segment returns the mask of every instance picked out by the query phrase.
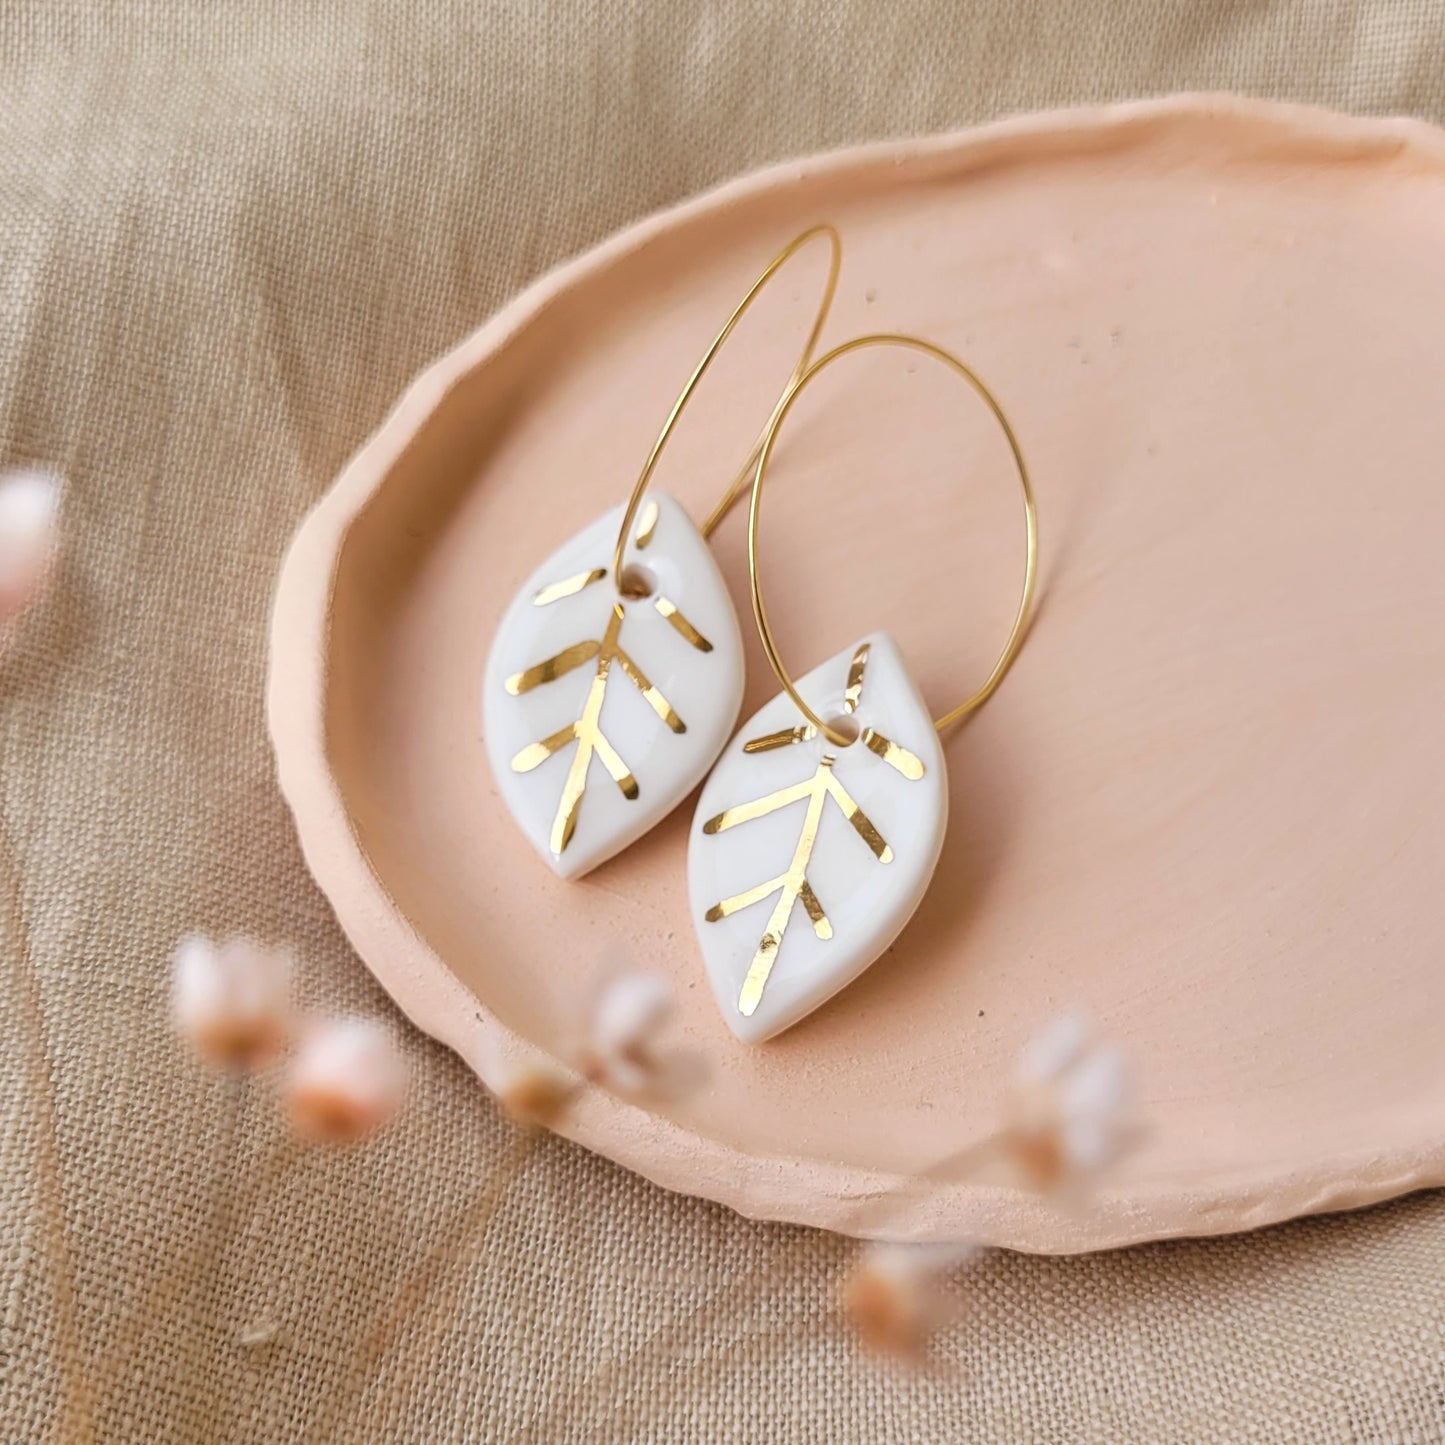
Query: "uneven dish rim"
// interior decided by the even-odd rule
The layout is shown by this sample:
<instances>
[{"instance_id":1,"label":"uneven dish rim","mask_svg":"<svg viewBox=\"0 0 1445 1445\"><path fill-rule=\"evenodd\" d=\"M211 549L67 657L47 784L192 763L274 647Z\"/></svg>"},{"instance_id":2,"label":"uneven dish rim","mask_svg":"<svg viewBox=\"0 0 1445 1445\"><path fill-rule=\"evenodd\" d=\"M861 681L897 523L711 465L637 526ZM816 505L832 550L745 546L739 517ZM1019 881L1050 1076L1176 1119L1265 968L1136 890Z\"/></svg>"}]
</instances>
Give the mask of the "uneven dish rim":
<instances>
[{"instance_id":1,"label":"uneven dish rim","mask_svg":"<svg viewBox=\"0 0 1445 1445\"><path fill-rule=\"evenodd\" d=\"M556 296L677 224L788 184L945 154L978 158L1025 141L1199 120L1246 120L1267 126L1280 138L1333 144L1351 158L1395 159L1409 151L1445 172L1445 131L1414 119L1354 117L1315 107L1208 94L1187 95L1027 114L939 136L868 144L766 167L643 219L534 281L468 338L424 369L303 520L284 555L271 614L266 713L281 791L293 815L305 860L353 948L412 1023L459 1054L489 1088L518 1057L537 1056L538 1049L504 1025L421 938L389 895L356 835L328 755L326 732L330 632L337 571L351 526L386 480L422 425L457 381L529 324ZM1064 1215L1016 1190L966 1183L920 1190L913 1176L874 1172L861 1167L750 1153L593 1090L559 1132L668 1189L713 1200L748 1216L866 1235L877 1232L870 1206L886 1195L911 1202L909 1238L969 1238L1026 1252L1072 1254L1170 1238L1240 1232L1308 1214L1368 1205L1412 1190L1445 1184L1445 1137L1389 1153L1365 1152L1281 1174L1140 1181L1103 1196L1085 1216Z\"/></svg>"}]
</instances>

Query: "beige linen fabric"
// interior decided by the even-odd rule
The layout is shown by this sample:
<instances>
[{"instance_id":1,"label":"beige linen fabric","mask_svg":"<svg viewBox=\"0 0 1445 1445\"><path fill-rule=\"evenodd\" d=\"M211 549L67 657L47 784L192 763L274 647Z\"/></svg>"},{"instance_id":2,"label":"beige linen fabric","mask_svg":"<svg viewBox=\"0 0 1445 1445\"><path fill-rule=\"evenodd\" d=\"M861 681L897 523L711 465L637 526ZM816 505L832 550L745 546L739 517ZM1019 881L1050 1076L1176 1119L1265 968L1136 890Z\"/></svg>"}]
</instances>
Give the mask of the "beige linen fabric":
<instances>
[{"instance_id":1,"label":"beige linen fabric","mask_svg":"<svg viewBox=\"0 0 1445 1445\"><path fill-rule=\"evenodd\" d=\"M668 1195L556 1139L519 1160L493 1108L456 1059L403 1025L346 945L304 868L272 776L261 706L267 602L287 535L414 372L539 271L643 213L762 162L847 141L955 126L1023 107L1213 87L1445 119L1445 10L1433 0L1166 3L879 0L373 0L3 0L0 30L0 461L53 460L71 477L59 584L0 666L0 875L18 883L23 922L0 910L0 1438L145 1440L856 1441L1436 1441L1445 1439L1445 1202L1435 1195L1243 1238L1159 1246L1070 1262L996 1256L970 1285L973 1312L927 1375L895 1375L858 1356L831 1313L846 1243ZM235 1092L192 1067L164 1023L166 955L190 928L250 931L300 947L306 1002L392 1017L417 1074L405 1125L361 1153L276 1155L283 1133L266 1092Z\"/></svg>"}]
</instances>

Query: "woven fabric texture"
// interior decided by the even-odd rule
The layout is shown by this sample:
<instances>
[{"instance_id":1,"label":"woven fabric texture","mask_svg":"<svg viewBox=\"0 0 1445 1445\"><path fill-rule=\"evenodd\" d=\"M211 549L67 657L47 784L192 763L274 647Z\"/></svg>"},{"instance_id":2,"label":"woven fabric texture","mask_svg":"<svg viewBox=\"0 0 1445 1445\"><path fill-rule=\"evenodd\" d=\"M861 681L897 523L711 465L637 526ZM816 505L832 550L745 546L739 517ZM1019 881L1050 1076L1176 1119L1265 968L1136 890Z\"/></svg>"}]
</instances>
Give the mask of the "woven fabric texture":
<instances>
[{"instance_id":1,"label":"woven fabric texture","mask_svg":"<svg viewBox=\"0 0 1445 1445\"><path fill-rule=\"evenodd\" d=\"M0 462L53 461L69 476L65 552L53 592L0 663L0 957L0 1436L7 1440L992 1441L1437 1441L1445 1439L1445 1199L1431 1195L1259 1234L1062 1261L997 1255L971 1281L972 1309L928 1372L899 1374L858 1355L832 1309L847 1243L670 1196L554 1138L524 1152L458 1060L405 1026L350 951L304 867L274 781L262 712L267 606L286 537L413 374L538 272L639 215L762 162L855 140L948 128L1022 108L1208 87L1445 119L1445 10L1434 0L1173 1L907 0L246 0L5 0L0 23ZM342 1156L289 1149L267 1090L235 1090L192 1067L165 1023L166 956L188 929L293 940L306 1004L389 1016L417 1073L406 1122L368 1148Z\"/></svg>"}]
</instances>

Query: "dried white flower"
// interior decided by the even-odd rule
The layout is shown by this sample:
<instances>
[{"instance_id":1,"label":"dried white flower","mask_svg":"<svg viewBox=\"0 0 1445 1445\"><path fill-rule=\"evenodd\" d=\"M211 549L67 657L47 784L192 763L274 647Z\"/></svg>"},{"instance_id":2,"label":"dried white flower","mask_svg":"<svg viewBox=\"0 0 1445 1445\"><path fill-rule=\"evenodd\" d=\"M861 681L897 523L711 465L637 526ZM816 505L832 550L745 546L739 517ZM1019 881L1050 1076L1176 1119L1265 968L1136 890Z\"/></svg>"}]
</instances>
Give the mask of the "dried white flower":
<instances>
[{"instance_id":1,"label":"dried white flower","mask_svg":"<svg viewBox=\"0 0 1445 1445\"><path fill-rule=\"evenodd\" d=\"M1050 1081L1058 1078L1080 1058L1089 1043L1090 1031L1088 1021L1079 1013L1070 1013L1060 1017L1026 1044L1019 1056L1016 1068L1016 1076L1023 1081Z\"/></svg>"},{"instance_id":2,"label":"dried white flower","mask_svg":"<svg viewBox=\"0 0 1445 1445\"><path fill-rule=\"evenodd\" d=\"M528 1051L520 1057L510 1048L503 1048L495 1032L484 1031L480 1040L481 1055L480 1070L505 1114L515 1123L529 1129L553 1129L584 1088L583 1081L558 1067L541 1055Z\"/></svg>"},{"instance_id":3,"label":"dried white flower","mask_svg":"<svg viewBox=\"0 0 1445 1445\"><path fill-rule=\"evenodd\" d=\"M288 1109L293 1125L302 1136L318 1142L349 1142L363 1137L388 1123L403 1103L409 1083L409 1070L388 1029L376 1019L340 1018L320 1021L309 1030L288 1071L285 1087Z\"/></svg>"},{"instance_id":4,"label":"dried white flower","mask_svg":"<svg viewBox=\"0 0 1445 1445\"><path fill-rule=\"evenodd\" d=\"M238 937L218 945L197 934L181 941L172 960L172 1017L177 1028L202 1058L215 1065L238 1070L251 1070L266 1064L286 1046L293 1023L291 999L292 959L284 948L269 948L250 938Z\"/></svg>"},{"instance_id":5,"label":"dried white flower","mask_svg":"<svg viewBox=\"0 0 1445 1445\"><path fill-rule=\"evenodd\" d=\"M544 1065L529 1064L516 1069L506 1076L496 1089L496 1096L504 1111L513 1122L531 1129L549 1129L555 1127L577 1096L580 1088L578 1081Z\"/></svg>"},{"instance_id":6,"label":"dried white flower","mask_svg":"<svg viewBox=\"0 0 1445 1445\"><path fill-rule=\"evenodd\" d=\"M1123 1121L1129 1093L1129 1080L1122 1055L1115 1049L1095 1043L1086 1021L1072 1014L1060 1019L1023 1049L1013 1082L1001 1144L1006 1154L1031 1187L1048 1192L1075 1187L1087 1182L1119 1157L1130 1140Z\"/></svg>"},{"instance_id":7,"label":"dried white flower","mask_svg":"<svg viewBox=\"0 0 1445 1445\"><path fill-rule=\"evenodd\" d=\"M666 980L655 974L636 973L623 975L613 980L600 991L592 1016L589 1042L595 1057L624 1072L636 1066L654 1046L670 1020L674 1005L672 989Z\"/></svg>"},{"instance_id":8,"label":"dried white flower","mask_svg":"<svg viewBox=\"0 0 1445 1445\"><path fill-rule=\"evenodd\" d=\"M589 1080L617 1092L634 1095L674 1096L699 1086L706 1076L701 1057L690 1051L664 1048L661 1041L674 1013L673 987L658 974L632 973L613 978L599 993L589 1021L580 1069Z\"/></svg>"},{"instance_id":9,"label":"dried white flower","mask_svg":"<svg viewBox=\"0 0 1445 1445\"><path fill-rule=\"evenodd\" d=\"M951 1275L978 1258L982 1251L974 1244L930 1244L914 1245L879 1243L868 1245L843 1283L842 1310L865 1344L879 1353L910 1357L922 1355L935 1333L958 1317L960 1301L944 1288Z\"/></svg>"},{"instance_id":10,"label":"dried white flower","mask_svg":"<svg viewBox=\"0 0 1445 1445\"><path fill-rule=\"evenodd\" d=\"M62 485L58 477L42 470L16 469L0 473L0 626L21 611L44 589L57 548L58 524Z\"/></svg>"}]
</instances>

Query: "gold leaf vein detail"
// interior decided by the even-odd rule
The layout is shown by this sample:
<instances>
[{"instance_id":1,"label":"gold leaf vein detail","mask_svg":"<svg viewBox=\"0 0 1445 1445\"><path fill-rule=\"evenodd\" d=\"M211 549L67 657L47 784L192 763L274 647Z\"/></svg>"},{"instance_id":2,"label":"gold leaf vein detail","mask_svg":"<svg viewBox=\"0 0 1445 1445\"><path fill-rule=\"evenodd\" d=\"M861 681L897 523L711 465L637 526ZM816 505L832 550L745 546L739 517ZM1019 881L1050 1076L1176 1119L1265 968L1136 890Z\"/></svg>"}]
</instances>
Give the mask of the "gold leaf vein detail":
<instances>
[{"instance_id":1,"label":"gold leaf vein detail","mask_svg":"<svg viewBox=\"0 0 1445 1445\"><path fill-rule=\"evenodd\" d=\"M861 736L861 740L866 747L910 781L920 780L924 775L924 763L914 754L869 726Z\"/></svg>"},{"instance_id":2,"label":"gold leaf vein detail","mask_svg":"<svg viewBox=\"0 0 1445 1445\"><path fill-rule=\"evenodd\" d=\"M744 742L743 752L747 754L753 754L774 750L808 740L816 736L816 731L811 724L804 724Z\"/></svg>"},{"instance_id":3,"label":"gold leaf vein detail","mask_svg":"<svg viewBox=\"0 0 1445 1445\"><path fill-rule=\"evenodd\" d=\"M769 815L798 801L808 800L802 828L789 865L783 873L711 906L704 919L714 923L777 895L777 899L748 970L738 998L738 1009L746 1017L757 1010L796 906L800 902L819 940L832 938L833 928L807 876L827 800L831 799L881 864L893 861L892 849L834 773L835 756L825 753L811 777L754 800L728 808L704 822L703 833L710 836ZM867 749L912 782L922 778L925 766L917 756L870 727L859 738ZM806 723L744 742L743 754L768 752L812 740L818 732ZM844 704L847 713L856 711L862 695L869 650L866 642L856 651L849 668Z\"/></svg>"},{"instance_id":4,"label":"gold leaf vein detail","mask_svg":"<svg viewBox=\"0 0 1445 1445\"><path fill-rule=\"evenodd\" d=\"M629 679L662 722L676 735L686 732L685 724L667 699L619 642L626 614L621 602L614 603L603 637L574 643L551 657L505 679L506 692L516 697L552 682L595 659L595 670L580 716L560 730L519 750L510 763L518 774L532 771L571 744L576 743L551 829L550 848L559 857L573 838L594 755L629 802L639 797L639 783L601 728L600 717L614 662ZM606 569L594 569L543 588L534 596L535 605L544 605L578 593L606 575ZM657 598L655 605L684 639L700 652L712 651L712 645L667 599Z\"/></svg>"},{"instance_id":5,"label":"gold leaf vein detail","mask_svg":"<svg viewBox=\"0 0 1445 1445\"><path fill-rule=\"evenodd\" d=\"M743 1016L750 1016L758 1006L796 904L801 902L819 940L833 937L832 925L806 874L818 836L825 804L830 796L881 864L892 862L893 852L863 811L834 775L832 756L825 756L809 779L755 801L726 810L703 824L705 834L715 834L771 813L794 802L807 799L807 810L792 858L785 873L712 906L704 917L714 923L777 893L777 899L739 995L738 1007Z\"/></svg>"},{"instance_id":6,"label":"gold leaf vein detail","mask_svg":"<svg viewBox=\"0 0 1445 1445\"><path fill-rule=\"evenodd\" d=\"M850 664L844 698L844 709L850 714L856 711L861 695L871 645L865 642L859 646Z\"/></svg>"},{"instance_id":7,"label":"gold leaf vein detail","mask_svg":"<svg viewBox=\"0 0 1445 1445\"><path fill-rule=\"evenodd\" d=\"M654 599L654 607L663 618L691 645L700 651L706 653L712 651L712 645L677 608L670 600L660 595Z\"/></svg>"},{"instance_id":8,"label":"gold leaf vein detail","mask_svg":"<svg viewBox=\"0 0 1445 1445\"><path fill-rule=\"evenodd\" d=\"M597 568L562 580L544 587L535 594L533 600L534 606L544 606L574 595L606 577L606 568Z\"/></svg>"},{"instance_id":9,"label":"gold leaf vein detail","mask_svg":"<svg viewBox=\"0 0 1445 1445\"><path fill-rule=\"evenodd\" d=\"M647 548L652 540L660 515L660 510L656 499L648 499L644 506L637 525L635 536L636 544L639 550Z\"/></svg>"}]
</instances>

